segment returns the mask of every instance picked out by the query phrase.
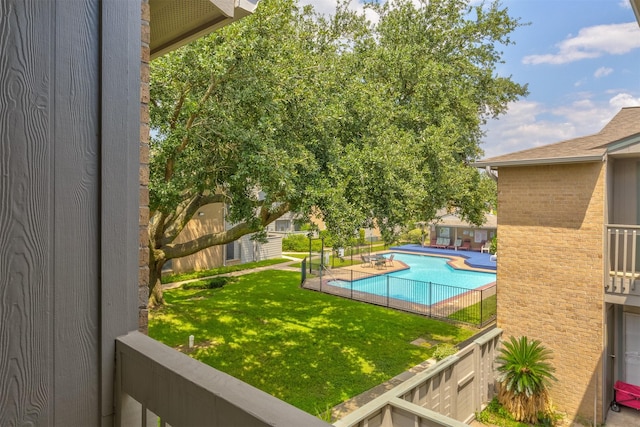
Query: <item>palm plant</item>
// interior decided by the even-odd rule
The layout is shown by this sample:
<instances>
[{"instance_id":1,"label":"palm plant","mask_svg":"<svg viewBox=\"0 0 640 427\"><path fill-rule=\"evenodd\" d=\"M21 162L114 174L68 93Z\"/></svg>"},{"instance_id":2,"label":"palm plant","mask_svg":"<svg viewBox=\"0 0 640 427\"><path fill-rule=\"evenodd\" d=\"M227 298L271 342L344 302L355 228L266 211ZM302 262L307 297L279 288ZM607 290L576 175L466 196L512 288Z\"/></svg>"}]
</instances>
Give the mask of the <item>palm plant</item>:
<instances>
[{"instance_id":1,"label":"palm plant","mask_svg":"<svg viewBox=\"0 0 640 427\"><path fill-rule=\"evenodd\" d=\"M548 393L548 389L552 380L556 380L553 374L555 370L548 361L551 357L551 351L547 349L537 340L529 340L524 336L519 338L511 337L508 342L503 342L503 346L497 359L498 380L500 384L498 396L498 400L513 416L515 420L531 423L537 422L540 416L548 416L551 412L551 403Z\"/></svg>"}]
</instances>

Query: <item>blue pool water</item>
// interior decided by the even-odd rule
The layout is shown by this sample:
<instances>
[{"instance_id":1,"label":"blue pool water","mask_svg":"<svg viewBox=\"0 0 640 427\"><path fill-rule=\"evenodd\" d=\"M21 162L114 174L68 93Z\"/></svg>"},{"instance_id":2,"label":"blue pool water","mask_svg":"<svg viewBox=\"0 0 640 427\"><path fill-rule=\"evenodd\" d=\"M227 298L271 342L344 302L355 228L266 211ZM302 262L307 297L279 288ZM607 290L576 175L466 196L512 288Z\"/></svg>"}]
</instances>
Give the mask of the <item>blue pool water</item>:
<instances>
[{"instance_id":1,"label":"blue pool water","mask_svg":"<svg viewBox=\"0 0 640 427\"><path fill-rule=\"evenodd\" d=\"M410 266L410 269L389 273L389 276L428 282L433 282L444 285L459 287L467 289L473 289L496 281L496 275L493 273L488 273L455 269L447 264L447 258L396 253L393 258L401 261Z\"/></svg>"},{"instance_id":2,"label":"blue pool water","mask_svg":"<svg viewBox=\"0 0 640 427\"><path fill-rule=\"evenodd\" d=\"M394 253L394 260L399 260L411 267L407 270L403 270L353 281L353 282L339 280L329 281L332 285L364 292L427 305L433 304L494 282L496 281L496 274L454 269L447 264L448 259L444 258L400 253ZM391 255L385 254L387 258Z\"/></svg>"}]
</instances>

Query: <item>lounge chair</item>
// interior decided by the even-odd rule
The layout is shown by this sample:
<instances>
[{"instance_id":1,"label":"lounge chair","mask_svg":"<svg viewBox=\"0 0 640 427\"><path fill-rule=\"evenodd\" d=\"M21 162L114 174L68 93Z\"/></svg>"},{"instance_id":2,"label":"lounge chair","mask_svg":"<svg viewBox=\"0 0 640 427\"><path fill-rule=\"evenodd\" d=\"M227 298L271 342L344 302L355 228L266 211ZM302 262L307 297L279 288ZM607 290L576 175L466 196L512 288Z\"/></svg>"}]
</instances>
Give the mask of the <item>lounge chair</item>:
<instances>
[{"instance_id":1,"label":"lounge chair","mask_svg":"<svg viewBox=\"0 0 640 427\"><path fill-rule=\"evenodd\" d=\"M461 238L457 238L454 243L453 245L447 246L447 249L452 249L457 250L458 247L461 246L462 242L462 240Z\"/></svg>"},{"instance_id":2,"label":"lounge chair","mask_svg":"<svg viewBox=\"0 0 640 427\"><path fill-rule=\"evenodd\" d=\"M490 249L490 243L486 241L483 241L481 247L481 253L489 253Z\"/></svg>"},{"instance_id":3,"label":"lounge chair","mask_svg":"<svg viewBox=\"0 0 640 427\"><path fill-rule=\"evenodd\" d=\"M438 248L445 249L450 245L450 239L445 237L440 237L437 239L436 246L434 247Z\"/></svg>"},{"instance_id":4,"label":"lounge chair","mask_svg":"<svg viewBox=\"0 0 640 427\"><path fill-rule=\"evenodd\" d=\"M361 267L372 267L373 265L370 257L366 257L363 255L361 255L361 261L362 259Z\"/></svg>"},{"instance_id":5,"label":"lounge chair","mask_svg":"<svg viewBox=\"0 0 640 427\"><path fill-rule=\"evenodd\" d=\"M394 254L392 254L388 257L390 258L386 258L386 261L385 261L387 265L394 266L393 262L394 256Z\"/></svg>"},{"instance_id":6,"label":"lounge chair","mask_svg":"<svg viewBox=\"0 0 640 427\"><path fill-rule=\"evenodd\" d=\"M461 246L458 247L458 249L463 250L471 250L471 241L469 240L464 240Z\"/></svg>"}]
</instances>

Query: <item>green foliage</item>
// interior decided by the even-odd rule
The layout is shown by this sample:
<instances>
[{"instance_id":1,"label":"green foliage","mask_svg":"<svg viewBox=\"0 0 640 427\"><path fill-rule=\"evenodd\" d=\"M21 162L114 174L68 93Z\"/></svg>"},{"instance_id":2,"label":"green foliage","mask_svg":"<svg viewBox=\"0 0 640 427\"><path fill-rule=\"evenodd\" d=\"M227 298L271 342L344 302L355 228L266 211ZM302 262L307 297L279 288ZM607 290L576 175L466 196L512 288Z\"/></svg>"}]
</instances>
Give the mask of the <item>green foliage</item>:
<instances>
[{"instance_id":1,"label":"green foliage","mask_svg":"<svg viewBox=\"0 0 640 427\"><path fill-rule=\"evenodd\" d=\"M182 284L181 288L186 290L199 289L215 289L220 288L230 283L233 283L236 279L232 277L222 276L224 277L216 277L204 280L199 280Z\"/></svg>"},{"instance_id":2,"label":"green foliage","mask_svg":"<svg viewBox=\"0 0 640 427\"><path fill-rule=\"evenodd\" d=\"M468 163L482 155L480 144L486 119L504 113L508 103L526 94L526 87L495 74L495 68L502 61L500 47L512 43L508 35L520 24L496 3L469 8L462 1L434 0L417 5L409 0L368 4L380 17L373 23L348 9L342 1L331 18L315 15L311 7L300 9L295 0L261 0L254 14L151 62L150 117L152 126L150 169L150 272L158 272L157 264L260 231L287 211L298 213L304 221L314 212L326 223L332 241L324 245L345 246L358 228L378 226L386 243L394 241L396 229L414 218L431 218L444 206L458 207L463 218L477 224L483 220L483 212L495 199L495 183ZM175 243L175 237L200 207L215 200L226 204L226 219L235 227L191 242Z\"/></svg>"},{"instance_id":3,"label":"green foliage","mask_svg":"<svg viewBox=\"0 0 640 427\"><path fill-rule=\"evenodd\" d=\"M494 397L489 403L485 409L475 415L476 420L484 424L493 425L499 427L530 427L530 424L525 424L514 420L510 413L501 405L497 398Z\"/></svg>"},{"instance_id":4,"label":"green foliage","mask_svg":"<svg viewBox=\"0 0 640 427\"><path fill-rule=\"evenodd\" d=\"M358 236L357 245L364 245L366 242L366 233L364 229L362 228L361 227L358 231Z\"/></svg>"},{"instance_id":5,"label":"green foliage","mask_svg":"<svg viewBox=\"0 0 640 427\"><path fill-rule=\"evenodd\" d=\"M314 412L318 418L330 424L333 420L334 422L332 415L332 408L327 405L327 406L324 410L315 409Z\"/></svg>"},{"instance_id":6,"label":"green foliage","mask_svg":"<svg viewBox=\"0 0 640 427\"><path fill-rule=\"evenodd\" d=\"M489 248L491 254L496 254L497 252L497 236L494 236L491 241L490 248L490 250Z\"/></svg>"},{"instance_id":7,"label":"green foliage","mask_svg":"<svg viewBox=\"0 0 640 427\"><path fill-rule=\"evenodd\" d=\"M515 395L523 393L530 397L546 389L550 384L551 380L556 380L553 374L555 370L548 361L551 357L551 351L545 348L539 340L530 340L525 336L518 338L512 337L505 341L499 355L496 359L498 365L497 369L499 373L498 380L510 391Z\"/></svg>"},{"instance_id":8,"label":"green foliage","mask_svg":"<svg viewBox=\"0 0 640 427\"><path fill-rule=\"evenodd\" d=\"M501 403L512 415L516 421L537 422L541 417L551 419L546 414L551 414L551 408L548 396L548 388L552 380L556 380L553 374L555 370L549 362L552 353L537 340L530 340L525 336L518 338L511 336L508 341L504 341L499 355L496 359L498 375L500 386L498 397Z\"/></svg>"},{"instance_id":9,"label":"green foliage","mask_svg":"<svg viewBox=\"0 0 640 427\"><path fill-rule=\"evenodd\" d=\"M529 427L533 426L540 427L550 427L556 425L562 418L561 414L555 413L545 414L541 414L537 421L533 423L525 423L515 420L514 418L509 412L499 401L497 397L494 397L482 411L475 414L475 419L484 424L499 427Z\"/></svg>"},{"instance_id":10,"label":"green foliage","mask_svg":"<svg viewBox=\"0 0 640 427\"><path fill-rule=\"evenodd\" d=\"M476 325L483 325L487 322L495 318L497 311L497 299L496 295L493 295L482 299L482 301L457 311L448 316L449 319Z\"/></svg>"},{"instance_id":11,"label":"green foliage","mask_svg":"<svg viewBox=\"0 0 640 427\"><path fill-rule=\"evenodd\" d=\"M282 251L299 252L309 252L309 239L306 235L302 234L291 234L282 239ZM316 239L312 239L312 251L319 251L321 242ZM317 250L314 248L314 244L318 247Z\"/></svg>"},{"instance_id":12,"label":"green foliage","mask_svg":"<svg viewBox=\"0 0 640 427\"><path fill-rule=\"evenodd\" d=\"M405 236L403 236L408 242L416 244L421 244L423 240L423 232L421 229L417 228L418 229L413 229L408 232L407 232ZM428 242L428 232L425 232L424 236L425 242Z\"/></svg>"},{"instance_id":13,"label":"green foliage","mask_svg":"<svg viewBox=\"0 0 640 427\"><path fill-rule=\"evenodd\" d=\"M449 356L454 355L458 352L458 348L454 345L450 343L443 343L436 345L432 357L439 361Z\"/></svg>"},{"instance_id":14,"label":"green foliage","mask_svg":"<svg viewBox=\"0 0 640 427\"><path fill-rule=\"evenodd\" d=\"M299 285L299 273L270 270L239 276L237 281L218 289L204 290L173 289L165 291L166 305L150 313L148 335L172 347L180 347L192 333L196 338L196 349L189 355L310 413L328 408L384 382L430 357L432 349L410 344L419 337L428 341L458 343L472 337L474 330L423 317L301 289Z\"/></svg>"},{"instance_id":15,"label":"green foliage","mask_svg":"<svg viewBox=\"0 0 640 427\"><path fill-rule=\"evenodd\" d=\"M282 247L283 251L296 252L309 252L309 237L305 234L291 234L282 239ZM321 238L313 238L311 241L311 248L312 252L319 252L322 250L323 246ZM333 245L332 237L327 233L321 232L319 236L324 237L324 249L329 250Z\"/></svg>"}]
</instances>

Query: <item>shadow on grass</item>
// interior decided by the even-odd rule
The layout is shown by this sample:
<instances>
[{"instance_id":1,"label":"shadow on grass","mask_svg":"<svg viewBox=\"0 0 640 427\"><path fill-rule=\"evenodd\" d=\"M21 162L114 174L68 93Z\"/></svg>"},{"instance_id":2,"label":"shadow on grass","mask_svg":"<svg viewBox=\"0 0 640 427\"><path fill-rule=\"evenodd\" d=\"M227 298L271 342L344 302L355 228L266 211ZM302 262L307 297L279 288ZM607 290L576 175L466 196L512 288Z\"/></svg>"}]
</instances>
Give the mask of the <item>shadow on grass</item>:
<instances>
[{"instance_id":1,"label":"shadow on grass","mask_svg":"<svg viewBox=\"0 0 640 427\"><path fill-rule=\"evenodd\" d=\"M150 314L149 335L175 348L184 349L190 335L194 335L197 346L190 352L191 356L311 413L317 412L317 408L331 407L385 381L430 357L434 347L411 345L412 340L421 338L430 343L448 342L455 344L473 336L474 330L414 315L356 302L299 288L299 273L270 270L238 277L237 281L218 289L198 290L175 289L164 292L167 305Z\"/></svg>"}]
</instances>

